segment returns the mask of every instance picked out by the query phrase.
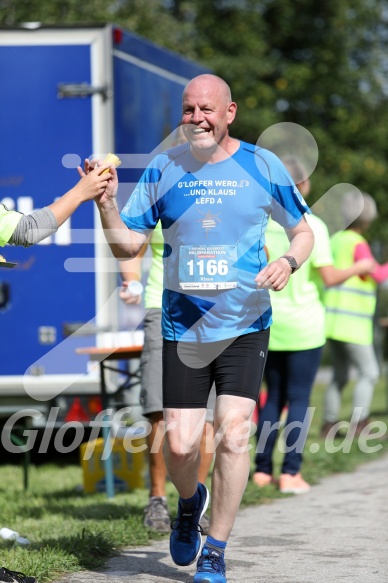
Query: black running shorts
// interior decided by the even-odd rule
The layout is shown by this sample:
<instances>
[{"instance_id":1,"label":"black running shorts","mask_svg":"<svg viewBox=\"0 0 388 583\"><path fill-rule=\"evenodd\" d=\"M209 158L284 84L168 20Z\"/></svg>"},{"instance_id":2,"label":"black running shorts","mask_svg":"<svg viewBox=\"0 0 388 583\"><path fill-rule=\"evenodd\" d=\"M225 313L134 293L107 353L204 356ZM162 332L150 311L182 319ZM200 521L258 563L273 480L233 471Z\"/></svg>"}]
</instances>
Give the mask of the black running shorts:
<instances>
[{"instance_id":1,"label":"black running shorts","mask_svg":"<svg viewBox=\"0 0 388 583\"><path fill-rule=\"evenodd\" d=\"M189 343L165 340L163 342L163 408L206 408L211 385L215 382L217 396L222 395L238 396L257 400L262 379L267 356L269 337L269 329L246 334L233 339L212 343Z\"/></svg>"}]
</instances>

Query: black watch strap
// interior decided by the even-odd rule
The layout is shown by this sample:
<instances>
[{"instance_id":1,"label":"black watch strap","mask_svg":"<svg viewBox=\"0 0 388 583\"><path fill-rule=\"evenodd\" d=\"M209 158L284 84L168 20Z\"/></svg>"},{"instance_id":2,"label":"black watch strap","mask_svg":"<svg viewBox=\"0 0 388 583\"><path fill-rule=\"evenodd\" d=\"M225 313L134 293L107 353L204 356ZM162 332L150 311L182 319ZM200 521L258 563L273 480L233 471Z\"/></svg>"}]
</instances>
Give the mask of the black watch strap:
<instances>
[{"instance_id":1,"label":"black watch strap","mask_svg":"<svg viewBox=\"0 0 388 583\"><path fill-rule=\"evenodd\" d=\"M287 260L290 266L291 270L291 274L293 274L298 268L299 267L294 257L292 256L285 255L280 258L283 258Z\"/></svg>"}]
</instances>

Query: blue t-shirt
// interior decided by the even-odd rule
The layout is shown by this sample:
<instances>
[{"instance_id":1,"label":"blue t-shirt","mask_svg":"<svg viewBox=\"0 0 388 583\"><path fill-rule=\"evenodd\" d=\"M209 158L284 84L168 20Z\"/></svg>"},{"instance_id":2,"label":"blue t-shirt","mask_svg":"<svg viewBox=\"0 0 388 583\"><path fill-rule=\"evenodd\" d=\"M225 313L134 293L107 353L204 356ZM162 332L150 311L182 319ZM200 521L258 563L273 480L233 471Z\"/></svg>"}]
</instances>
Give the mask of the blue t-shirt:
<instances>
[{"instance_id":1,"label":"blue t-shirt","mask_svg":"<svg viewBox=\"0 0 388 583\"><path fill-rule=\"evenodd\" d=\"M299 223L303 214L309 210L281 161L271 152L241 141L236 153L225 160L212 164L199 162L192 155L188 144L181 145L157 156L147 168L121 213L121 218L130 229L147 234L161 221L164 240L164 280L162 330L165 339L192 342L211 342L229 339L248 333L266 329L272 322L269 294L267 290L258 290L254 278L266 264L265 246L265 232L269 214L285 228L292 228Z\"/></svg>"}]
</instances>

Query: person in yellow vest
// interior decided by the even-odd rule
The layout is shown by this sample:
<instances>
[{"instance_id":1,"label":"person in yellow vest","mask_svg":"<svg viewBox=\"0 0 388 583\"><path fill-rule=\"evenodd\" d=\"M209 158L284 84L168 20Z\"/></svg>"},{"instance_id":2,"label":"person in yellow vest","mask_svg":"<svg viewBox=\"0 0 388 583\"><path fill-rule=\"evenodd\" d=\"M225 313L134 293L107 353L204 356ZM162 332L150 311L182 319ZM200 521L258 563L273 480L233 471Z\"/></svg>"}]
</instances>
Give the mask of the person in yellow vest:
<instances>
[{"instance_id":1,"label":"person in yellow vest","mask_svg":"<svg viewBox=\"0 0 388 583\"><path fill-rule=\"evenodd\" d=\"M271 329L268 355L265 370L265 377L267 388L267 400L259 412L259 421L257 429L257 444L253 482L260 488L276 481L273 475L273 457L277 436L282 426L280 420L284 406L288 406L283 436L285 441L286 451L282 461L278 485L281 493L303 494L310 490L310 486L303 478L301 472L304 445L309 427L309 415L308 411L310 395L320 363L325 339L325 309L321 292L322 284L327 287L338 285L356 274L367 274L373 270L375 262L369 259L341 268L334 266L327 226L319 217L312 214L306 217L315 235L314 248L308 260L295 272L286 288L279 293L271 292L274 320ZM266 242L269 258L281 256L287 248L288 241L283 229L274 221L270 219L266 234ZM282 160L304 198L310 194L310 182L306 170L298 158L288 155Z\"/></svg>"},{"instance_id":2,"label":"person in yellow vest","mask_svg":"<svg viewBox=\"0 0 388 583\"><path fill-rule=\"evenodd\" d=\"M325 392L322 435L326 436L339 420L341 400L341 394L349 379L350 366L355 366L357 375L353 393L353 405L354 409L352 418L356 436L368 425L368 418L375 385L379 375L379 368L373 345L373 321L376 305L376 293L377 285L388 278L388 263L380 266L376 261L376 267L370 275L361 277L355 276L342 284L327 290L325 297L326 311L326 335L330 348L333 367L333 377ZM369 245L362 234L377 216L376 202L369 194L363 193L364 207L358 218L344 231L333 236L331 243L334 263L337 268L346 269L361 258L374 258ZM346 222L351 209L356 205L357 193L350 192L343 198L342 213Z\"/></svg>"}]
</instances>

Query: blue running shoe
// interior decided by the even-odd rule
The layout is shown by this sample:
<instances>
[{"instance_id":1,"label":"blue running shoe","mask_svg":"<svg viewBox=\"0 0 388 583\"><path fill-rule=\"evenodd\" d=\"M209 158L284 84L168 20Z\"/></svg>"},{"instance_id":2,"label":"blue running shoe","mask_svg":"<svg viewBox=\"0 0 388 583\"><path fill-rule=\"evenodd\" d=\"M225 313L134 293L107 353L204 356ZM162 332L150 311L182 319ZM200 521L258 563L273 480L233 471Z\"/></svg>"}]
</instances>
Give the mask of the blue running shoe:
<instances>
[{"instance_id":1,"label":"blue running shoe","mask_svg":"<svg viewBox=\"0 0 388 583\"><path fill-rule=\"evenodd\" d=\"M197 567L197 572L194 576L193 583L227 583L225 572L226 570L223 554L218 552L217 551L206 546L203 546L202 553L198 560Z\"/></svg>"},{"instance_id":2,"label":"blue running shoe","mask_svg":"<svg viewBox=\"0 0 388 583\"><path fill-rule=\"evenodd\" d=\"M199 523L203 515L206 511L209 501L209 493L205 485L198 483L199 501L198 506L189 511L185 510L178 504L178 517L172 521L171 525L172 531L170 537L170 550L171 556L175 564L182 566L190 565L198 559L201 549L202 537L201 539L202 529Z\"/></svg>"}]
</instances>

